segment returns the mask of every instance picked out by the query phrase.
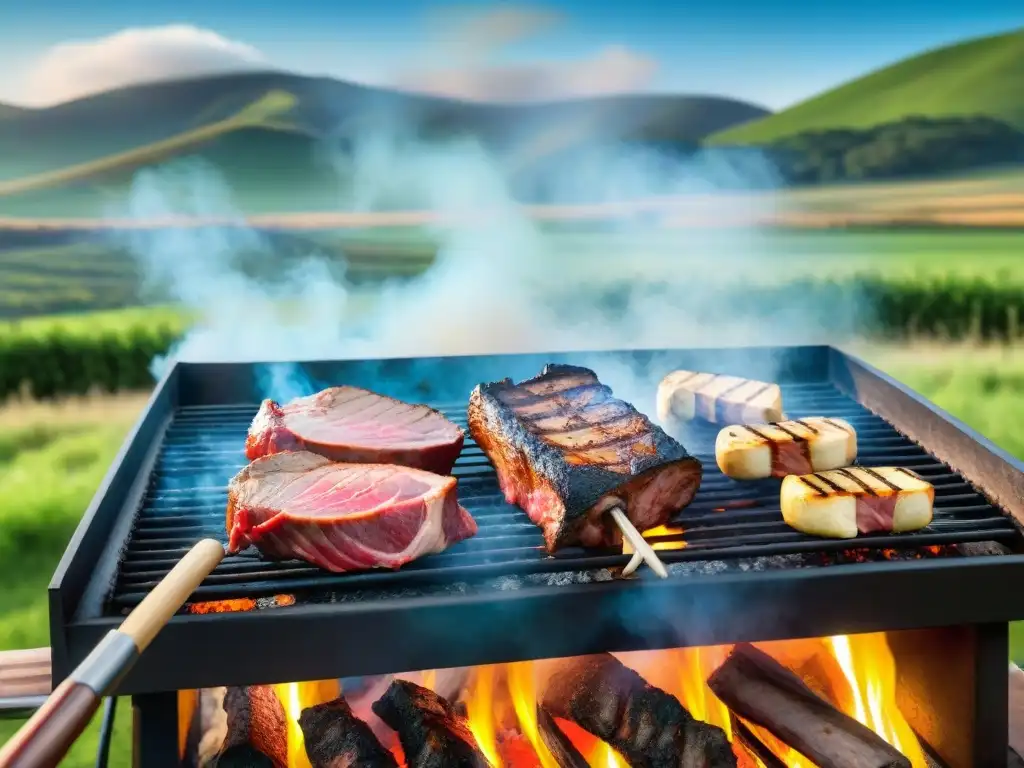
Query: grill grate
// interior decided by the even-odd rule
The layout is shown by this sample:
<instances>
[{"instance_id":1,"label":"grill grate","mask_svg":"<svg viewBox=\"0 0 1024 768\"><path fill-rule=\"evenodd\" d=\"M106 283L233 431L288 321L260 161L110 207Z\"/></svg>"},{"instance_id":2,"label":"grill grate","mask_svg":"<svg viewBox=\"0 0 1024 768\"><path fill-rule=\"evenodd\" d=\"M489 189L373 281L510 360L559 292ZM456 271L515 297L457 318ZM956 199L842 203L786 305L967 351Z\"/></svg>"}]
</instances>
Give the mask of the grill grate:
<instances>
[{"instance_id":1,"label":"grill grate","mask_svg":"<svg viewBox=\"0 0 1024 768\"><path fill-rule=\"evenodd\" d=\"M843 551L851 549L902 549L984 541L1010 541L1017 535L1014 525L959 475L829 383L783 385L787 416L794 418L821 415L845 418L858 430L858 463L867 466L900 465L913 469L935 486L935 519L927 529L909 534L863 536L854 542L816 539L793 531L782 521L778 497L779 480L739 483L724 477L715 466L713 447L717 430L709 425L692 427L683 444L704 463L704 480L695 501L672 521L684 529L685 548L660 551L665 563ZM505 503L492 468L480 449L469 439L455 469L461 502L479 522L479 533L473 538L394 572L379 571L342 575L330 574L297 561L277 562L263 561L253 549L227 558L193 595L196 600L218 600L320 590L338 592L382 587L411 588L428 583L539 573L584 570L624 565L628 558L614 551L567 549L550 558L543 550L541 533L520 510ZM123 610L137 604L201 536L213 536L225 540L224 519L227 480L245 464L243 445L256 405L182 407L176 411L164 437L159 456L120 566L109 602L112 609ZM465 405L438 408L465 427Z\"/></svg>"}]
</instances>

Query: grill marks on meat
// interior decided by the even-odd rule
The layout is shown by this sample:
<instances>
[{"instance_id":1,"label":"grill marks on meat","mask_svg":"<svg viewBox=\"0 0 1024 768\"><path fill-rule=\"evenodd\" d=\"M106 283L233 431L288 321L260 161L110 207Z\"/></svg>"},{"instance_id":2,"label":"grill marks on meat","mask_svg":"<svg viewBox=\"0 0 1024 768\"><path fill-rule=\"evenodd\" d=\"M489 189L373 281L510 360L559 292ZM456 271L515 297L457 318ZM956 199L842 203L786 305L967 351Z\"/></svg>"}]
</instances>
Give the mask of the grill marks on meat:
<instances>
[{"instance_id":1,"label":"grill marks on meat","mask_svg":"<svg viewBox=\"0 0 1024 768\"><path fill-rule=\"evenodd\" d=\"M553 717L568 720L593 734L614 748L635 768L715 768L736 766L736 759L725 733L720 728L694 719L675 697L650 685L634 671L608 653L574 658L560 664L548 682L540 706Z\"/></svg>"},{"instance_id":2,"label":"grill marks on meat","mask_svg":"<svg viewBox=\"0 0 1024 768\"><path fill-rule=\"evenodd\" d=\"M594 371L576 366L548 365L539 376L515 385L511 380L479 385L471 395L468 413L469 432L494 464L506 500L523 508L533 522L543 529L548 552L578 543L587 546L619 546L622 534L605 513L613 506L620 506L639 531L665 524L670 516L690 503L698 488L702 472L700 462L631 405L614 397L610 388L600 383Z\"/></svg>"},{"instance_id":3,"label":"grill marks on meat","mask_svg":"<svg viewBox=\"0 0 1024 768\"><path fill-rule=\"evenodd\" d=\"M406 768L491 768L490 764L481 752L465 718L447 701L428 689L404 680L395 680L381 698L373 704L372 710L386 724L397 732L406 760Z\"/></svg>"},{"instance_id":4,"label":"grill marks on meat","mask_svg":"<svg viewBox=\"0 0 1024 768\"><path fill-rule=\"evenodd\" d=\"M392 754L382 746L369 726L353 714L351 708L342 696L333 700L302 710L298 721L303 734L306 753L313 768L398 768L398 764Z\"/></svg>"},{"instance_id":5,"label":"grill marks on meat","mask_svg":"<svg viewBox=\"0 0 1024 768\"><path fill-rule=\"evenodd\" d=\"M423 405L413 405L356 387L342 386L327 389L313 395L296 399L283 406L272 400L264 400L250 427L246 443L246 455L250 460L284 451L310 451L339 462L397 464L443 474L450 472L463 447L464 431L435 410Z\"/></svg>"},{"instance_id":6,"label":"grill marks on meat","mask_svg":"<svg viewBox=\"0 0 1024 768\"><path fill-rule=\"evenodd\" d=\"M495 387L493 392L498 401L512 412L529 433L547 445L561 452L568 463L583 466L600 466L610 471L626 475L630 474L632 463L638 458L656 455L653 434L645 417L623 401L613 398L610 388L601 384L593 372L583 369L556 373L550 365L539 378L511 387Z\"/></svg>"},{"instance_id":7,"label":"grill marks on meat","mask_svg":"<svg viewBox=\"0 0 1024 768\"><path fill-rule=\"evenodd\" d=\"M241 470L229 484L226 524L229 535L229 553L235 553L252 543L270 559L300 559L333 572L357 571L376 567L396 568L422 556L438 552L477 533L476 521L457 503L456 479L402 466L366 464L339 464L309 452L279 453L256 460Z\"/></svg>"},{"instance_id":8,"label":"grill marks on meat","mask_svg":"<svg viewBox=\"0 0 1024 768\"><path fill-rule=\"evenodd\" d=\"M223 707L227 715L227 733L216 763L219 768L264 766L275 768L287 768L287 728L285 712L279 699L271 686L228 687L225 693Z\"/></svg>"}]
</instances>

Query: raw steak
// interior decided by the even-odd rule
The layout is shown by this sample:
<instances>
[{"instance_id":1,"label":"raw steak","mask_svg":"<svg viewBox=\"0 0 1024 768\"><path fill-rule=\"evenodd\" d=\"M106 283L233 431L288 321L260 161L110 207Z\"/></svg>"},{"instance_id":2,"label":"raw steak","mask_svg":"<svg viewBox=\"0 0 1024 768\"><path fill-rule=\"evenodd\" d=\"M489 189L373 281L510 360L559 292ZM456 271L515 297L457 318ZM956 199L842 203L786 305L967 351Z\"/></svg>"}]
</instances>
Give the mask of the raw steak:
<instances>
[{"instance_id":1,"label":"raw steak","mask_svg":"<svg viewBox=\"0 0 1024 768\"><path fill-rule=\"evenodd\" d=\"M516 385L510 380L478 386L471 395L468 413L469 431L495 467L507 502L521 506L533 522L542 528L548 552L569 545L618 546L622 536L607 511L618 505L640 532L666 523L670 516L688 505L696 493L703 473L700 462L631 405L614 397L589 368L549 364L539 376Z\"/></svg>"},{"instance_id":2,"label":"raw steak","mask_svg":"<svg viewBox=\"0 0 1024 768\"><path fill-rule=\"evenodd\" d=\"M246 455L250 460L280 452L306 450L340 462L388 464L397 464L443 474L450 472L463 447L464 431L435 410L423 405L413 405L355 387L341 386L326 389L316 394L296 399L283 406L270 399L264 400L250 427L246 443Z\"/></svg>"},{"instance_id":3,"label":"raw steak","mask_svg":"<svg viewBox=\"0 0 1024 768\"><path fill-rule=\"evenodd\" d=\"M229 534L229 552L234 553L253 543L264 555L276 559L297 558L334 572L357 571L376 567L396 568L419 557L441 551L452 544L475 535L477 528L475 521L457 502L455 479L407 467L373 464L340 464L310 452L285 452L257 459L234 476L229 486L226 526Z\"/></svg>"}]
</instances>

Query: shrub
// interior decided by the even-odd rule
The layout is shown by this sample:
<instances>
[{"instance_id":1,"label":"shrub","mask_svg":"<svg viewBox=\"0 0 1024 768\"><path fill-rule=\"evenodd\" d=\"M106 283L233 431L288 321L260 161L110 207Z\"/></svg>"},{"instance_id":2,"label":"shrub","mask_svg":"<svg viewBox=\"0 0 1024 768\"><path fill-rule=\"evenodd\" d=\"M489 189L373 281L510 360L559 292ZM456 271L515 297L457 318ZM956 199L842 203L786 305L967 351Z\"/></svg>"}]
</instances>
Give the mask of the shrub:
<instances>
[{"instance_id":1,"label":"shrub","mask_svg":"<svg viewBox=\"0 0 1024 768\"><path fill-rule=\"evenodd\" d=\"M794 318L837 332L893 340L930 338L956 340L1015 342L1021 339L1020 321L1024 313L1024 287L1014 282L950 277L931 280L896 280L864 276L841 280L810 279L784 284L742 288L742 294L731 300L718 294L686 298L710 323L746 310L751 321L788 321ZM0 326L0 401L27 389L29 395L44 399L98 389L110 392L141 389L153 385L150 367L154 357L167 354L186 328L186 320L164 313L126 315L124 324L90 322L79 317L50 323ZM632 285L609 292L599 299L613 314L638 286Z\"/></svg>"}]
</instances>

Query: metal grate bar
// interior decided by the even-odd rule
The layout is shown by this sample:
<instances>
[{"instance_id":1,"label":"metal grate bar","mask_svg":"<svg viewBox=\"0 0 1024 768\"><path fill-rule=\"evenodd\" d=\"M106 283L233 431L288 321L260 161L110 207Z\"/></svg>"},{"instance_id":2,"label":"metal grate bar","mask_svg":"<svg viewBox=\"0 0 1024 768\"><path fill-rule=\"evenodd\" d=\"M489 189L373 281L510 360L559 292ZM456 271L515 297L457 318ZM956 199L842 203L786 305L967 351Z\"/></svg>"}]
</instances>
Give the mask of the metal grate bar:
<instances>
[{"instance_id":1,"label":"metal grate bar","mask_svg":"<svg viewBox=\"0 0 1024 768\"><path fill-rule=\"evenodd\" d=\"M682 441L704 464L705 477L695 501L672 520L684 532L651 539L659 543L685 541L685 548L660 550L659 554L666 563L795 554L836 553L852 549L908 549L982 541L1009 541L1018 535L1012 523L958 474L898 433L893 427L827 383L783 385L787 416L794 418L822 415L846 418L858 431L858 463L865 466L901 465L915 470L935 486L935 516L929 528L915 533L865 536L853 541L822 540L795 532L782 521L776 480L740 483L722 476L715 463L713 448L717 427L695 425ZM370 588L407 587L437 582L622 566L629 559L616 551L570 548L549 557L542 549L542 534L521 511L503 501L492 467L479 448L469 439L453 473L459 480L459 499L480 524L477 536L398 570L332 575L298 561L270 562L249 551L227 558L195 593L196 598L210 600L321 590L336 593ZM136 605L198 538L210 535L225 539L224 520L227 481L246 464L243 449L246 431L258 406L248 405L185 407L177 411L164 437L159 457L120 566L110 603L115 610ZM465 405L439 407L454 422L465 425Z\"/></svg>"}]
</instances>

